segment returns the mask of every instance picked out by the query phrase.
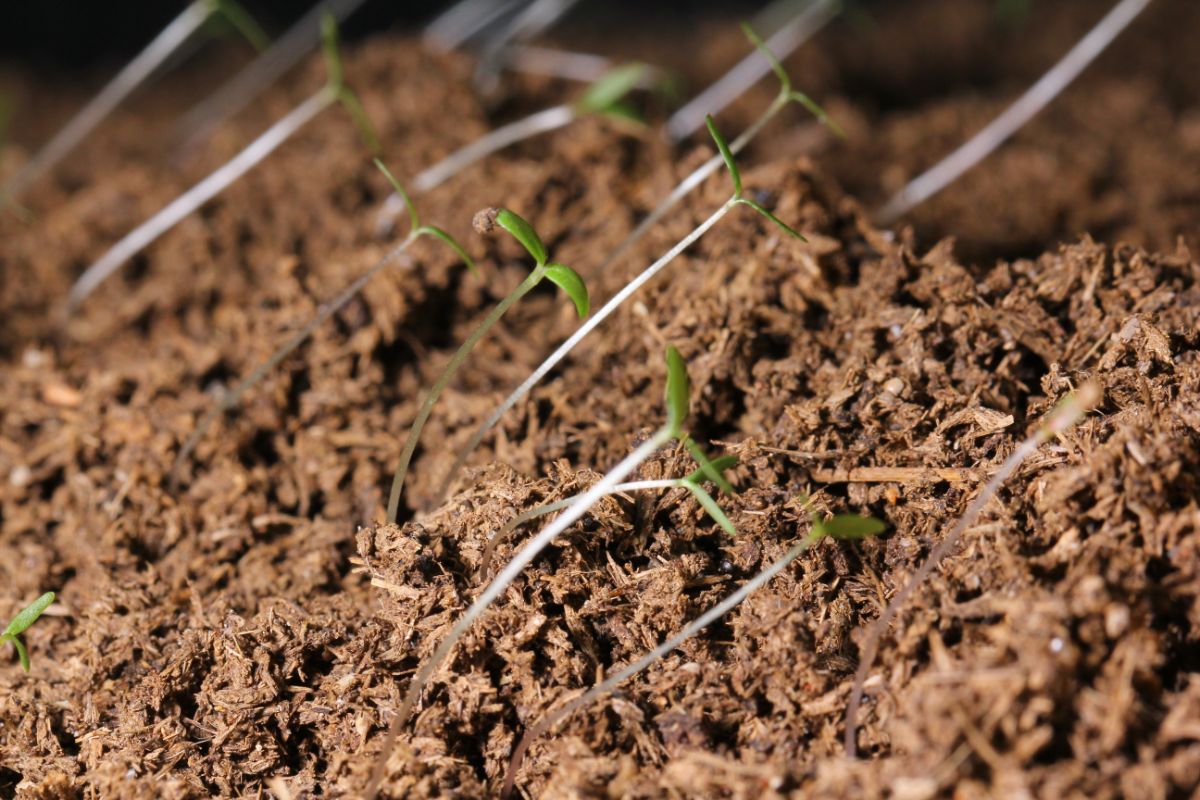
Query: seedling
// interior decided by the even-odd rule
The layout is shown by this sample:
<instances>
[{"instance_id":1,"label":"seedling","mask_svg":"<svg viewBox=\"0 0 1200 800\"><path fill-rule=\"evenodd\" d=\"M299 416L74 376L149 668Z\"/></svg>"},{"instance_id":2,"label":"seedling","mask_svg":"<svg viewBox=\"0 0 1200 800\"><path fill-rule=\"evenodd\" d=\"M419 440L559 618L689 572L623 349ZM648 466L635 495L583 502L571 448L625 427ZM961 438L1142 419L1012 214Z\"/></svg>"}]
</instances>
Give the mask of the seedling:
<instances>
[{"instance_id":1,"label":"seedling","mask_svg":"<svg viewBox=\"0 0 1200 800\"><path fill-rule=\"evenodd\" d=\"M83 141L111 112L148 78L205 23L215 19L225 20L259 49L265 46L266 36L250 16L232 0L194 0L91 100L0 189L0 200L17 196L46 171L51 168Z\"/></svg>"},{"instance_id":2,"label":"seedling","mask_svg":"<svg viewBox=\"0 0 1200 800\"><path fill-rule=\"evenodd\" d=\"M528 276L511 292L498 303L461 345L428 392L418 412L402 451L392 484L387 511L387 521L394 524L398 515L400 500L407 471L424 426L438 398L475 346L509 308L546 278L562 288L573 302L581 319L589 313L590 303L586 285L576 272L564 264L551 262L545 246L533 227L516 213L506 209L488 209L476 215L474 225L480 233L490 233L497 225L515 238L534 260L535 266ZM397 186L398 193L411 210L411 202Z\"/></svg>"},{"instance_id":3,"label":"seedling","mask_svg":"<svg viewBox=\"0 0 1200 800\"><path fill-rule=\"evenodd\" d=\"M555 539L576 522L602 497L609 493L656 451L674 439L686 445L690 440L683 427L689 408L690 388L685 362L673 346L667 348L666 422L575 501L524 546L481 593L443 639L431 657L423 663L411 683L403 701L393 717L366 793L369 800L373 800L384 777L387 763L400 730L433 674L448 656L454 646L470 627L533 559ZM728 484L719 468L698 449L689 446L688 450L697 461L705 476L724 489Z\"/></svg>"},{"instance_id":4,"label":"seedling","mask_svg":"<svg viewBox=\"0 0 1200 800\"><path fill-rule=\"evenodd\" d=\"M1008 456L942 541L934 548L918 570L894 596L871 627L864 643L847 707L844 744L847 757L855 759L857 742L857 715L860 707L866 679L877 652L880 640L892 620L906 601L927 578L944 557L955 547L965 531L972 526L985 507L996 495L1003 484L1040 445L1071 427L1099 402L1102 393L1097 385L1088 383L1062 400L1040 426Z\"/></svg>"},{"instance_id":5,"label":"seedling","mask_svg":"<svg viewBox=\"0 0 1200 800\"><path fill-rule=\"evenodd\" d=\"M351 89L344 83L336 23L328 13L323 20L323 43L328 76L324 86L277 122L224 165L220 167L124 237L86 270L71 288L68 299L69 309L76 309L92 291L127 261L172 228L206 202L221 192L269 155L322 111L334 103L341 103L357 124L364 139L372 152L379 152L378 140L361 104Z\"/></svg>"},{"instance_id":6,"label":"seedling","mask_svg":"<svg viewBox=\"0 0 1200 800\"><path fill-rule=\"evenodd\" d=\"M172 474L177 475L179 469L202 439L204 435L219 416L237 405L246 392L258 383L285 358L309 338L318 327L355 297L378 272L401 257L413 243L423 236L430 236L444 243L458 255L472 272L478 274L474 262L457 241L442 229L432 225L422 225L415 207L401 185L378 157L374 162L395 190L403 197L408 207L410 226L408 236L398 245L329 301L319 307L312 319L298 332L221 399L200 421L181 449L174 462Z\"/></svg>"},{"instance_id":7,"label":"seedling","mask_svg":"<svg viewBox=\"0 0 1200 800\"><path fill-rule=\"evenodd\" d=\"M28 653L20 637L42 614L54 601L56 596L54 592L46 592L15 616L0 635L0 645L6 642L11 643L17 652L21 666L27 674L30 670L30 661Z\"/></svg>"},{"instance_id":8,"label":"seedling","mask_svg":"<svg viewBox=\"0 0 1200 800\"><path fill-rule=\"evenodd\" d=\"M541 736L579 709L610 693L618 686L659 660L693 636L726 614L785 568L800 555L827 537L839 540L854 540L876 535L885 530L885 524L876 518L854 514L839 514L826 520L814 510L811 514L811 528L809 534L768 567L760 572L733 593L644 656L542 718L525 732L513 752L501 796L507 798L511 794L517 773L528 747ZM809 505L808 497L801 496L802 504Z\"/></svg>"},{"instance_id":9,"label":"seedling","mask_svg":"<svg viewBox=\"0 0 1200 800\"><path fill-rule=\"evenodd\" d=\"M643 234L719 165L724 163L734 183L734 194L706 220L625 286L560 346L482 422L458 456L443 481L437 497L438 504L445 496L451 483L486 435L513 406L519 401L595 328L639 289L702 236L737 205L746 205L764 216L794 238L805 240L798 232L783 223L759 204L743 196L740 173L734 159L735 150L745 146L772 117L791 102L798 102L832 124L821 108L805 95L792 89L790 78L779 63L749 27L745 25L744 32L769 60L781 83L781 90L765 114L731 145L727 144L710 116L707 121L709 131L718 149L718 154L706 164L685 179L659 206L601 265L601 271Z\"/></svg>"},{"instance_id":10,"label":"seedling","mask_svg":"<svg viewBox=\"0 0 1200 800\"><path fill-rule=\"evenodd\" d=\"M640 84L647 72L647 66L640 64L628 64L611 70L593 84L577 102L552 107L500 127L454 152L417 175L413 182L413 191L418 194L430 191L471 165L504 148L539 134L559 129L587 115L604 115L628 119L632 113L622 101L630 91ZM385 202L379 213L376 229L385 234L403 207L403 199L393 194Z\"/></svg>"}]
</instances>

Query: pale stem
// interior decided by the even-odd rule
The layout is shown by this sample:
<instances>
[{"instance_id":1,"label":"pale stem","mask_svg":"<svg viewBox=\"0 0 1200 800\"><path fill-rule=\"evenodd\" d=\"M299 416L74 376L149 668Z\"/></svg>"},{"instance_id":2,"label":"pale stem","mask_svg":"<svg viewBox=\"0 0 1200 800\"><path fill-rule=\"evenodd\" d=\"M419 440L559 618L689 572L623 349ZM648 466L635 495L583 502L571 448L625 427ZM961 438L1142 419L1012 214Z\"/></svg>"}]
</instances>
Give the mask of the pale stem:
<instances>
[{"instance_id":1,"label":"pale stem","mask_svg":"<svg viewBox=\"0 0 1200 800\"><path fill-rule=\"evenodd\" d=\"M1109 45L1148 4L1151 0L1122 0L1056 64L999 116L969 140L897 192L875 215L880 224L890 224L919 204L943 189L990 154L1056 97Z\"/></svg>"},{"instance_id":2,"label":"pale stem","mask_svg":"<svg viewBox=\"0 0 1200 800\"><path fill-rule=\"evenodd\" d=\"M537 555L557 537L581 518L596 501L609 492L651 455L674 436L670 427L664 427L632 451L567 509L526 544L484 590L448 633L430 658L426 660L415 676L402 703L393 716L366 793L367 800L373 800L385 775L387 764L400 730L407 720L425 685L475 619L481 615Z\"/></svg>"},{"instance_id":3,"label":"pale stem","mask_svg":"<svg viewBox=\"0 0 1200 800\"><path fill-rule=\"evenodd\" d=\"M521 5L524 0L463 0L439 16L426 27L422 42L431 49L444 52L453 50L517 6Z\"/></svg>"},{"instance_id":4,"label":"pale stem","mask_svg":"<svg viewBox=\"0 0 1200 800\"><path fill-rule=\"evenodd\" d=\"M286 115L234 157L169 204L119 241L85 271L71 288L68 299L70 309L76 309L89 294L129 259L138 253L210 199L219 193L268 156L281 144L336 99L336 88L326 86Z\"/></svg>"},{"instance_id":5,"label":"pale stem","mask_svg":"<svg viewBox=\"0 0 1200 800\"><path fill-rule=\"evenodd\" d=\"M195 32L211 14L212 6L208 0L194 0L170 23L90 101L35 155L8 181L0 193L0 197L15 197L42 174L56 164L94 130L104 119L160 66L164 60Z\"/></svg>"},{"instance_id":6,"label":"pale stem","mask_svg":"<svg viewBox=\"0 0 1200 800\"><path fill-rule=\"evenodd\" d=\"M513 44L504 50L505 67L521 72L555 77L582 82L591 83L604 76L613 66L610 60L602 56L561 50L532 45Z\"/></svg>"}]
</instances>

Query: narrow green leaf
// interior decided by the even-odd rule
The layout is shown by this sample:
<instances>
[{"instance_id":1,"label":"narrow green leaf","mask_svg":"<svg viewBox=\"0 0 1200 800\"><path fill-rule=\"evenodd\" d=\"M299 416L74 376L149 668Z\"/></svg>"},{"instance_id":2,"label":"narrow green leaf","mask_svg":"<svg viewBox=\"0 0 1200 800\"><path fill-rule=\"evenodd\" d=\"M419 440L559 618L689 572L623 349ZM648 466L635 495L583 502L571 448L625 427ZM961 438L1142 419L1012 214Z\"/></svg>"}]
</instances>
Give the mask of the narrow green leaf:
<instances>
[{"instance_id":1,"label":"narrow green leaf","mask_svg":"<svg viewBox=\"0 0 1200 800\"><path fill-rule=\"evenodd\" d=\"M684 443L689 452L700 466L700 469L708 479L712 480L720 489L728 494L735 494L735 489L703 451L696 442L689 437L685 437Z\"/></svg>"},{"instance_id":2,"label":"narrow green leaf","mask_svg":"<svg viewBox=\"0 0 1200 800\"><path fill-rule=\"evenodd\" d=\"M555 263L546 267L546 277L560 287L574 302L578 315L582 319L588 315L590 308L590 302L587 288L583 280L575 271L563 264Z\"/></svg>"},{"instance_id":3,"label":"narrow green leaf","mask_svg":"<svg viewBox=\"0 0 1200 800\"><path fill-rule=\"evenodd\" d=\"M578 114L607 113L637 85L646 73L647 68L644 64L632 63L614 68L595 81L575 105Z\"/></svg>"},{"instance_id":4,"label":"narrow green leaf","mask_svg":"<svg viewBox=\"0 0 1200 800\"><path fill-rule=\"evenodd\" d=\"M343 74L339 43L339 37L336 19L330 12L324 12L321 22L322 47L327 70L327 85L340 89L343 85Z\"/></svg>"},{"instance_id":5,"label":"narrow green leaf","mask_svg":"<svg viewBox=\"0 0 1200 800\"><path fill-rule=\"evenodd\" d=\"M783 93L791 94L791 83L790 78L777 58L747 22L743 21L741 27L744 34L750 41L754 47L760 51L767 60L780 82Z\"/></svg>"},{"instance_id":6,"label":"narrow green leaf","mask_svg":"<svg viewBox=\"0 0 1200 800\"><path fill-rule=\"evenodd\" d=\"M711 460L711 466L719 471L723 474L725 470L729 469L737 465L738 461L737 457L733 455L723 455ZM704 477L706 473L704 468L702 467L697 469L681 480L686 482L699 483Z\"/></svg>"},{"instance_id":7,"label":"narrow green leaf","mask_svg":"<svg viewBox=\"0 0 1200 800\"><path fill-rule=\"evenodd\" d=\"M214 12L220 15L258 51L264 51L269 43L269 38L263 30L249 13L239 4L233 0L215 0Z\"/></svg>"},{"instance_id":8,"label":"narrow green leaf","mask_svg":"<svg viewBox=\"0 0 1200 800\"><path fill-rule=\"evenodd\" d=\"M687 487L711 518L724 530L733 537L737 535L736 529L727 516L716 502L703 488L696 484L688 483Z\"/></svg>"},{"instance_id":9,"label":"narrow green leaf","mask_svg":"<svg viewBox=\"0 0 1200 800\"><path fill-rule=\"evenodd\" d=\"M411 226L410 231L414 233L420 229L420 225L418 215L414 204L410 196L380 158L377 157L373 159L375 165L382 173L388 181L394 190L402 199L410 217ZM457 244L452 246L457 248Z\"/></svg>"},{"instance_id":10,"label":"narrow green leaf","mask_svg":"<svg viewBox=\"0 0 1200 800\"><path fill-rule=\"evenodd\" d=\"M849 514L839 514L823 522L826 533L836 539L860 539L879 534L885 530L886 526L884 522L875 518L861 515Z\"/></svg>"},{"instance_id":11,"label":"narrow green leaf","mask_svg":"<svg viewBox=\"0 0 1200 800\"><path fill-rule=\"evenodd\" d=\"M756 202L748 198L740 197L735 202L748 206L778 226L791 236L802 241L808 241L805 237L785 223L772 213Z\"/></svg>"},{"instance_id":12,"label":"narrow green leaf","mask_svg":"<svg viewBox=\"0 0 1200 800\"><path fill-rule=\"evenodd\" d=\"M337 98L352 118L370 152L375 155L382 151L381 144L374 127L356 94L346 86L342 85L337 88Z\"/></svg>"},{"instance_id":13,"label":"narrow green leaf","mask_svg":"<svg viewBox=\"0 0 1200 800\"><path fill-rule=\"evenodd\" d=\"M836 121L817 103L801 91L789 91L788 99L801 105L816 117L819 122L827 126L841 139L847 139L846 133Z\"/></svg>"},{"instance_id":14,"label":"narrow green leaf","mask_svg":"<svg viewBox=\"0 0 1200 800\"><path fill-rule=\"evenodd\" d=\"M682 431L682 426L689 413L690 399L690 388L686 365L675 346L669 345L666 352L667 371L666 395L668 426L673 436L679 437Z\"/></svg>"},{"instance_id":15,"label":"narrow green leaf","mask_svg":"<svg viewBox=\"0 0 1200 800\"><path fill-rule=\"evenodd\" d=\"M549 257L542 241L531 225L520 216L508 209L502 207L496 215L495 222L514 237L529 253L534 259L538 266L544 265Z\"/></svg>"},{"instance_id":16,"label":"narrow green leaf","mask_svg":"<svg viewBox=\"0 0 1200 800\"><path fill-rule=\"evenodd\" d=\"M54 592L46 592L15 616L5 629L0 636L15 636L21 634L33 624L46 609L50 605L54 602L56 596Z\"/></svg>"},{"instance_id":17,"label":"narrow green leaf","mask_svg":"<svg viewBox=\"0 0 1200 800\"><path fill-rule=\"evenodd\" d=\"M426 225L417 229L417 235L430 235L440 240L452 249L462 260L470 271L477 277L482 277L474 261L461 245L452 237L447 233L438 227L430 225Z\"/></svg>"},{"instance_id":18,"label":"narrow green leaf","mask_svg":"<svg viewBox=\"0 0 1200 800\"><path fill-rule=\"evenodd\" d=\"M711 115L706 115L706 122L710 135L715 142L733 181L735 192L735 196L740 197L742 193L742 187L740 174L732 153L724 137L717 128Z\"/></svg>"},{"instance_id":19,"label":"narrow green leaf","mask_svg":"<svg viewBox=\"0 0 1200 800\"><path fill-rule=\"evenodd\" d=\"M21 666L24 672L29 673L31 664L28 654L23 642L15 635L8 639L13 645L17 652Z\"/></svg>"}]
</instances>

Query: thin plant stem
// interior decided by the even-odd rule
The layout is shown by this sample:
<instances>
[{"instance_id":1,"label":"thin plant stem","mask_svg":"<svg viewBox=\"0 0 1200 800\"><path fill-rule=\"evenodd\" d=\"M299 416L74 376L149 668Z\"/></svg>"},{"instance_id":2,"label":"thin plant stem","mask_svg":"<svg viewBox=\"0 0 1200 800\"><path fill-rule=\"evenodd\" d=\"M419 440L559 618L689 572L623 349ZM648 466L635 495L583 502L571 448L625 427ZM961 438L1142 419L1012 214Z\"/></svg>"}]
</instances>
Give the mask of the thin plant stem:
<instances>
[{"instance_id":1,"label":"thin plant stem","mask_svg":"<svg viewBox=\"0 0 1200 800\"><path fill-rule=\"evenodd\" d=\"M17 196L46 171L55 165L84 139L122 102L137 88L208 19L215 6L208 0L194 0L169 24L92 99L35 155L8 181L0 192L0 197L7 198Z\"/></svg>"},{"instance_id":2,"label":"thin plant stem","mask_svg":"<svg viewBox=\"0 0 1200 800\"><path fill-rule=\"evenodd\" d=\"M386 518L388 523L395 523L398 516L399 504L409 464L417 446L423 428L438 398L478 342L513 304L535 287L546 275L545 265L538 264L513 291L499 302L461 345L425 397L411 428L400 457L400 461L395 472L390 492Z\"/></svg>"},{"instance_id":3,"label":"thin plant stem","mask_svg":"<svg viewBox=\"0 0 1200 800\"><path fill-rule=\"evenodd\" d=\"M517 772L530 745L558 723L595 700L611 692L622 683L665 656L684 642L726 614L752 593L776 576L800 555L822 538L818 533L812 532L791 548L781 557L744 584L737 590L648 653L544 717L523 734L512 754L501 795L504 799L511 795Z\"/></svg>"},{"instance_id":4,"label":"thin plant stem","mask_svg":"<svg viewBox=\"0 0 1200 800\"><path fill-rule=\"evenodd\" d=\"M386 768L400 731L434 672L441 665L460 638L538 554L556 538L583 516L592 505L621 482L655 452L673 438L675 433L670 426L664 426L632 451L568 508L526 544L483 591L443 639L433 654L422 665L413 679L401 704L393 716L365 793L367 800L374 800L386 773Z\"/></svg>"},{"instance_id":5,"label":"thin plant stem","mask_svg":"<svg viewBox=\"0 0 1200 800\"><path fill-rule=\"evenodd\" d=\"M436 51L447 52L455 49L504 16L512 9L523 4L523 0L462 0L440 15L426 26L422 39L423 44Z\"/></svg>"},{"instance_id":6,"label":"thin plant stem","mask_svg":"<svg viewBox=\"0 0 1200 800\"><path fill-rule=\"evenodd\" d=\"M935 165L910 182L898 192L877 212L876 217L881 224L891 224L912 209L943 189L990 154L1054 99L1144 10L1151 0L1121 0L1057 63L1000 115L974 136Z\"/></svg>"},{"instance_id":7,"label":"thin plant stem","mask_svg":"<svg viewBox=\"0 0 1200 800\"><path fill-rule=\"evenodd\" d=\"M880 640L892 620L908 599L958 543L965 531L972 526L985 507L1008 479L1044 442L1068 429L1100 400L1100 389L1090 382L1070 395L1052 411L1034 433L1024 440L1004 461L948 533L930 553L919 569L893 597L869 630L861 654L847 706L844 739L845 752L848 758L856 758L857 734L857 719L867 675L874 661Z\"/></svg>"},{"instance_id":8,"label":"thin plant stem","mask_svg":"<svg viewBox=\"0 0 1200 800\"><path fill-rule=\"evenodd\" d=\"M75 310L105 280L130 258L141 251L210 199L222 191L264 159L314 117L338 99L338 87L326 86L310 97L273 125L234 157L121 239L83 273L71 288L68 298L69 310Z\"/></svg>"},{"instance_id":9,"label":"thin plant stem","mask_svg":"<svg viewBox=\"0 0 1200 800\"><path fill-rule=\"evenodd\" d=\"M312 335L322 323L346 305L377 273L400 257L419 236L420 232L414 232L340 292L336 297L320 306L312 319L235 387L224 395L216 406L202 418L177 455L171 473L175 475L211 426L220 415L239 404L244 394Z\"/></svg>"}]
</instances>

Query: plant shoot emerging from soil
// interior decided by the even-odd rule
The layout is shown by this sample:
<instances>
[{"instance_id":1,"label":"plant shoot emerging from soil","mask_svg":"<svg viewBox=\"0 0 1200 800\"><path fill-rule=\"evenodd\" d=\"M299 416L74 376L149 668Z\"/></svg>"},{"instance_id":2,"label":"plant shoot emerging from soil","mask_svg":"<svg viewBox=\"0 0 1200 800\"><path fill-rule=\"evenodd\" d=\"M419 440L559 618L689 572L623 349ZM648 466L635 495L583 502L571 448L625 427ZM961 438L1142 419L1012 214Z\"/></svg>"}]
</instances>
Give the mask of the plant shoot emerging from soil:
<instances>
[{"instance_id":1,"label":"plant shoot emerging from soil","mask_svg":"<svg viewBox=\"0 0 1200 800\"><path fill-rule=\"evenodd\" d=\"M580 318L586 317L590 309L588 291L583 281L575 271L563 264L550 262L548 252L540 237L529 223L511 210L500 208L481 211L475 216L474 225L479 233L489 233L498 227L512 235L535 261L535 267L524 280L495 306L458 349L430 389L419 410L403 448L390 491L387 512L387 522L393 523L397 520L405 477L423 428L438 398L475 346L509 308L545 279L549 279L563 290L573 302ZM399 188L398 192L411 210L413 204Z\"/></svg>"},{"instance_id":2,"label":"plant shoot emerging from soil","mask_svg":"<svg viewBox=\"0 0 1200 800\"><path fill-rule=\"evenodd\" d=\"M655 452L673 439L686 444L690 439L682 426L689 412L690 386L685 362L674 346L667 348L666 423L623 459L589 489L580 495L554 520L519 550L444 637L433 654L423 663L411 682L404 699L392 719L366 793L371 800L375 797L386 773L386 766L399 733L435 671L446 659L457 642L532 560L555 539L577 521L602 497L608 494ZM720 469L697 448L688 447L689 451L698 462L703 475L723 488L729 486Z\"/></svg>"},{"instance_id":3,"label":"plant shoot emerging from soil","mask_svg":"<svg viewBox=\"0 0 1200 800\"><path fill-rule=\"evenodd\" d=\"M23 670L28 674L31 665L28 653L20 637L42 614L54 601L56 596L54 592L46 592L15 616L0 635L0 644L11 643L16 651Z\"/></svg>"},{"instance_id":4,"label":"plant shoot emerging from soil","mask_svg":"<svg viewBox=\"0 0 1200 800\"><path fill-rule=\"evenodd\" d=\"M880 519L856 514L838 514L825 521L817 511L811 513L810 533L769 566L761 571L737 590L650 652L547 715L525 731L512 754L501 797L510 797L523 758L531 744L571 714L613 691L618 686L659 660L693 636L729 612L753 592L765 584L803 553L827 537L839 540L857 540L882 533L886 526ZM801 496L803 506L810 506L809 498Z\"/></svg>"},{"instance_id":5,"label":"plant shoot emerging from soil","mask_svg":"<svg viewBox=\"0 0 1200 800\"><path fill-rule=\"evenodd\" d=\"M1070 428L1101 400L1101 391L1096 384L1086 383L1076 392L1067 396L1054 408L1035 432L1019 444L992 476L943 540L934 548L918 570L894 596L871 627L864 643L847 707L844 745L847 756L854 759L857 753L857 718L867 676L877 653L879 643L889 624L907 600L928 577L944 557L955 547L965 531L972 526L986 506L1012 474L1046 441Z\"/></svg>"},{"instance_id":6,"label":"plant shoot emerging from soil","mask_svg":"<svg viewBox=\"0 0 1200 800\"><path fill-rule=\"evenodd\" d=\"M180 468L218 417L238 404L245 393L258 383L285 358L309 338L322 323L342 308L361 291L372 278L384 268L401 257L413 243L425 235L441 241L453 250L473 273L479 274L475 264L463 247L445 231L435 226L421 224L416 208L401 185L378 157L374 162L396 192L403 197L409 211L410 229L407 237L371 267L348 285L332 299L321 306L307 324L220 400L200 421L181 449L175 460L172 472L177 478Z\"/></svg>"},{"instance_id":7,"label":"plant shoot emerging from soil","mask_svg":"<svg viewBox=\"0 0 1200 800\"><path fill-rule=\"evenodd\" d=\"M372 152L379 152L378 140L361 104L354 92L344 83L336 22L328 13L323 19L323 41L328 80L323 87L291 111L229 161L188 190L119 241L85 271L71 288L68 298L68 309L74 310L105 280L127 261L172 228L179 222L222 191L263 160L322 111L334 103L341 103L354 120Z\"/></svg>"}]
</instances>

